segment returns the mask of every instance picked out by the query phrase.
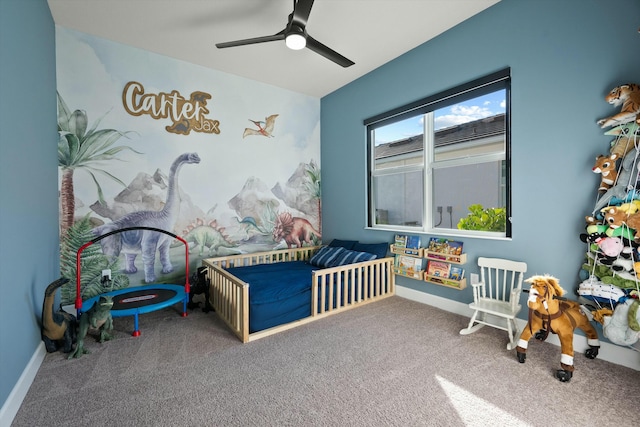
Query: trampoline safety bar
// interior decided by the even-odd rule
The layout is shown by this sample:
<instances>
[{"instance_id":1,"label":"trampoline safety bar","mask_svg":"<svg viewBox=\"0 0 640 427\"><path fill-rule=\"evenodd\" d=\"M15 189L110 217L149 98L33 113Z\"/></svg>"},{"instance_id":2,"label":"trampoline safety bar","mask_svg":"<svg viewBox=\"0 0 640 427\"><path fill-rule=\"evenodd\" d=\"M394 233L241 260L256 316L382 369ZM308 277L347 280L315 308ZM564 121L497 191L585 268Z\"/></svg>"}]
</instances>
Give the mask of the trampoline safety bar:
<instances>
[{"instance_id":1,"label":"trampoline safety bar","mask_svg":"<svg viewBox=\"0 0 640 427\"><path fill-rule=\"evenodd\" d=\"M82 251L91 245L107 237L124 232L138 230L144 230L162 233L170 236L182 242L185 247L185 271L186 277L184 286L158 284L127 288L98 295L85 301L87 303L91 302L91 305L103 295L122 296L128 293L136 296L122 299L123 302L137 301L141 301L141 305L125 309L115 310L116 302L112 311L112 316L115 317L134 315L134 327L133 336L140 336L138 324L138 314L155 311L176 303L182 300L183 306L182 318L187 316L187 304L190 292L189 273L189 264L188 243L182 238L168 231L151 227L130 227L112 231L104 234L84 244L78 249L76 257L76 294L75 307L79 318L82 312L83 304L81 293L81 255ZM166 294L172 292L176 295L172 298L166 297L159 303L154 303L148 300L158 297L158 294ZM147 290L153 290L146 295L140 295Z\"/></svg>"}]
</instances>

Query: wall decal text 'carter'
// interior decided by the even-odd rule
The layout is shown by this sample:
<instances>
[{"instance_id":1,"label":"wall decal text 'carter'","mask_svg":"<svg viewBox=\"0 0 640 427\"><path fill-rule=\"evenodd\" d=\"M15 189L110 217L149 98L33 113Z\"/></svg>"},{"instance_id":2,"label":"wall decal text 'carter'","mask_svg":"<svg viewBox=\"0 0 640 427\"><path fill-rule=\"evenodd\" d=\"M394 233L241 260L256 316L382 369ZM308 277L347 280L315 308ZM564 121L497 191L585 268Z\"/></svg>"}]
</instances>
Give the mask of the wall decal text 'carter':
<instances>
[{"instance_id":1,"label":"wall decal text 'carter'","mask_svg":"<svg viewBox=\"0 0 640 427\"><path fill-rule=\"evenodd\" d=\"M212 120L205 117L210 111L206 108L207 102L212 96L207 93L199 91L193 92L188 101L175 90L170 93L145 94L143 84L131 81L125 85L122 96L123 106L128 113L134 116L140 116L146 113L157 120L167 118L173 121L172 125L164 127L170 133L188 135L192 130L198 132L220 134L219 120Z\"/></svg>"}]
</instances>

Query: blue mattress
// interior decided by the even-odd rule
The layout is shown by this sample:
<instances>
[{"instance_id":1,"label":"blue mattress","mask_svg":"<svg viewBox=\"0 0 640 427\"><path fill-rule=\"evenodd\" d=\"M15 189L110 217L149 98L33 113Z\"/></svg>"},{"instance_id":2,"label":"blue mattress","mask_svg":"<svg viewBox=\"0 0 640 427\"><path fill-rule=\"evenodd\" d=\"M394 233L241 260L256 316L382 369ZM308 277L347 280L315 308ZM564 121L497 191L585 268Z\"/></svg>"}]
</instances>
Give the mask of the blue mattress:
<instances>
[{"instance_id":1,"label":"blue mattress","mask_svg":"<svg viewBox=\"0 0 640 427\"><path fill-rule=\"evenodd\" d=\"M228 272L249 284L249 329L250 333L259 331L307 317L311 315L311 293L312 271L320 269L302 260L269 264L263 264L245 267L228 268Z\"/></svg>"}]
</instances>

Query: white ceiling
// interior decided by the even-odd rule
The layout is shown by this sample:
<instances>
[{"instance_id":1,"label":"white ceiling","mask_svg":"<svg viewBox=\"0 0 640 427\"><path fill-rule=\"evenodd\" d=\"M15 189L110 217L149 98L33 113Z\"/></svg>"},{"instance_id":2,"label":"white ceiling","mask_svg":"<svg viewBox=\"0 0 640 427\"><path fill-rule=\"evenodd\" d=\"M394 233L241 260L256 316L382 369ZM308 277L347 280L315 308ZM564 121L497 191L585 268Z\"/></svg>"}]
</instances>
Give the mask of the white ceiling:
<instances>
[{"instance_id":1,"label":"white ceiling","mask_svg":"<svg viewBox=\"0 0 640 427\"><path fill-rule=\"evenodd\" d=\"M285 28L288 16L293 11L293 0L48 0L54 21L58 25L195 64L317 97L326 95L423 43L494 4L500 0L315 0L306 28L312 37L355 62L353 66L344 68L307 49L296 51L290 50L280 41L217 50L215 43L275 34Z\"/></svg>"}]
</instances>

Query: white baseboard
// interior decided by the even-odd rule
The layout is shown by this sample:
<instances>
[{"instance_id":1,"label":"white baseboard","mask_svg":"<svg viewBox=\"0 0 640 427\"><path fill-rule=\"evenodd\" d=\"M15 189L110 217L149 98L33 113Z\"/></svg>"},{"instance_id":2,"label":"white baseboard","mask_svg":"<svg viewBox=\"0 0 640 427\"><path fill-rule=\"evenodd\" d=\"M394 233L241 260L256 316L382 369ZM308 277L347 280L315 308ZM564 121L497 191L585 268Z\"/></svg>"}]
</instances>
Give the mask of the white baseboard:
<instances>
[{"instance_id":1,"label":"white baseboard","mask_svg":"<svg viewBox=\"0 0 640 427\"><path fill-rule=\"evenodd\" d=\"M0 427L9 427L18 411L43 361L46 354L44 343L40 342L34 353L15 386L0 410ZM467 304L396 285L396 295L401 297L432 306L467 317L471 317L472 313ZM597 358L640 371L640 353L624 347L609 343L601 342L600 352ZM588 348L586 336L574 335L574 351L582 353ZM556 335L550 334L547 341L559 347L560 343ZM517 322L520 329L525 327L526 321L518 318Z\"/></svg>"},{"instance_id":2,"label":"white baseboard","mask_svg":"<svg viewBox=\"0 0 640 427\"><path fill-rule=\"evenodd\" d=\"M470 318L472 313L467 304L396 285L396 295L411 300L439 308L443 310L464 316ZM605 342L601 342L598 358L603 360L630 368L635 370L640 371L640 352L621 346ZM586 336L574 334L574 351L577 353L582 353L588 348ZM560 347L560 342L556 334L550 334L546 341ZM527 321L522 319L517 319L517 325L520 331L526 326Z\"/></svg>"},{"instance_id":3,"label":"white baseboard","mask_svg":"<svg viewBox=\"0 0 640 427\"><path fill-rule=\"evenodd\" d=\"M42 363L46 354L45 343L41 341L14 387L0 410L0 427L9 427L13 421Z\"/></svg>"}]
</instances>

